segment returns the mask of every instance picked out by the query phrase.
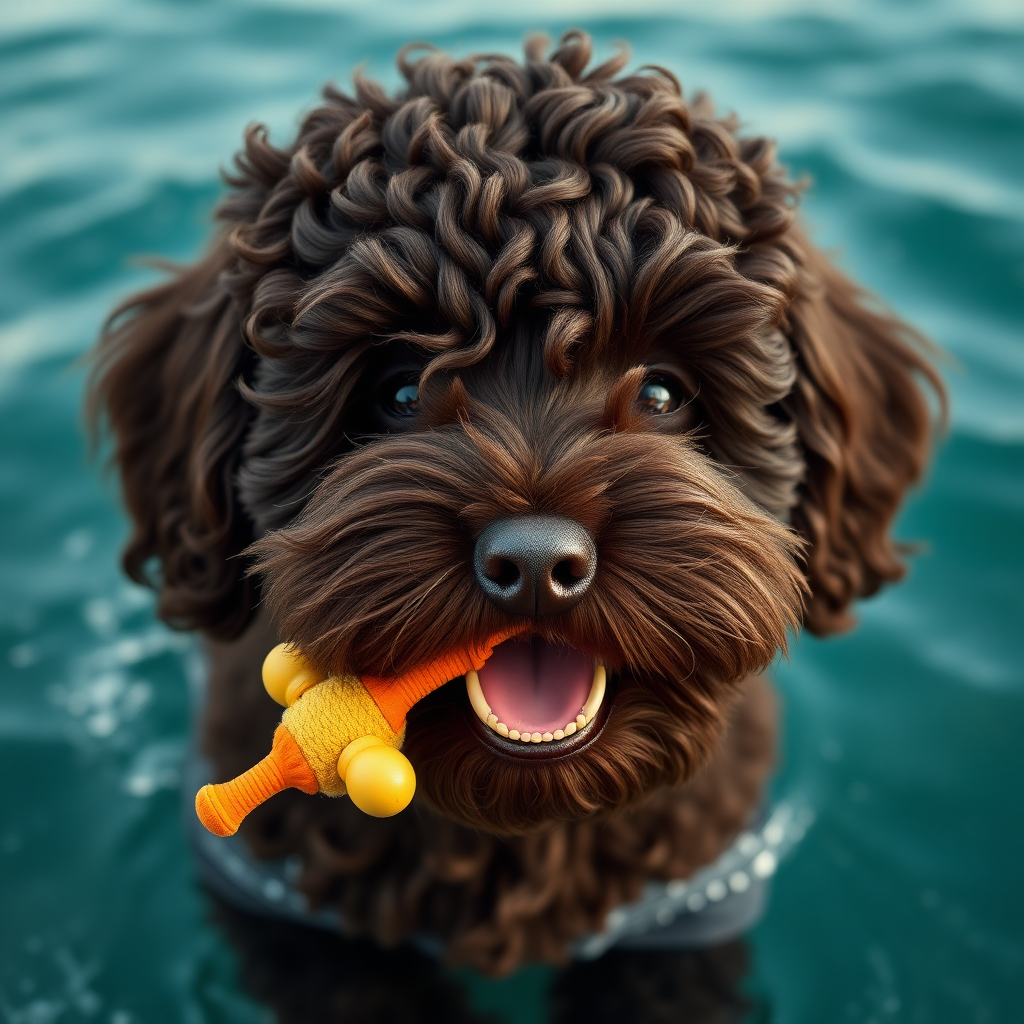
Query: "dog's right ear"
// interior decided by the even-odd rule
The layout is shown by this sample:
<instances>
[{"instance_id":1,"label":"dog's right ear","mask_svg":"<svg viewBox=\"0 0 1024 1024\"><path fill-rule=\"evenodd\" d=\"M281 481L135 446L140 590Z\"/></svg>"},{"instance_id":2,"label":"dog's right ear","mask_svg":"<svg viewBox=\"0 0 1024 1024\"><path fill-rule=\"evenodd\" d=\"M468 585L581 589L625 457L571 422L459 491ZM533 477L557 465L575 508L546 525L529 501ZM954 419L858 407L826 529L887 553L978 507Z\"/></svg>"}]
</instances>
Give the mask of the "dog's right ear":
<instances>
[{"instance_id":1,"label":"dog's right ear","mask_svg":"<svg viewBox=\"0 0 1024 1024\"><path fill-rule=\"evenodd\" d=\"M226 272L238 262L223 238L201 262L175 273L171 280L133 296L120 306L107 322L94 357L87 408L94 427L104 419L113 433L112 461L120 469L124 498L133 524L122 560L129 578L158 590L158 615L175 628L200 629L222 638L236 635L244 628L256 603L255 586L238 555L253 539L251 525L239 504L234 482L241 445L253 411L235 386L252 354L243 341L239 315L226 283Z\"/></svg>"},{"instance_id":2,"label":"dog's right ear","mask_svg":"<svg viewBox=\"0 0 1024 1024\"><path fill-rule=\"evenodd\" d=\"M867 296L807 242L803 240L803 286L789 313L790 340L796 354L797 384L784 404L796 424L807 465L800 500L793 514L793 525L807 542L807 577L811 590L803 625L818 636L847 629L854 623L848 609L853 600L874 594L883 583L903 577L905 548L890 537L891 524L907 489L921 477L929 454L933 428L926 392L931 390L945 414L944 386L927 357L934 351L923 338L891 315L875 309Z\"/></svg>"}]
</instances>

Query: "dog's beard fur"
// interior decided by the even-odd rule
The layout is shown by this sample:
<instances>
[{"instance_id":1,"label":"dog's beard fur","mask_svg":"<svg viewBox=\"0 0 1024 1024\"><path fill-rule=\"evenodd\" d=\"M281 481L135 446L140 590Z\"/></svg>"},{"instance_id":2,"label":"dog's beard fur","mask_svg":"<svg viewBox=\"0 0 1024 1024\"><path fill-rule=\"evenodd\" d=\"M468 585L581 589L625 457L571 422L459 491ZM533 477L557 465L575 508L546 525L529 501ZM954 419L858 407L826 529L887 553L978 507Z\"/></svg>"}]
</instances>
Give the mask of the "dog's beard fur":
<instances>
[{"instance_id":1,"label":"dog's beard fur","mask_svg":"<svg viewBox=\"0 0 1024 1024\"><path fill-rule=\"evenodd\" d=\"M799 619L805 585L796 557L800 543L789 530L751 503L689 435L659 434L632 405L644 374L629 370L618 379L582 368L569 382L554 383L541 364L531 365L528 346L516 357L485 361L463 380L428 383L415 432L371 441L343 458L320 484L296 524L269 534L256 545L268 605L282 632L324 671L396 676L449 650L467 647L511 626L524 624L488 601L473 574L473 544L485 526L499 518L527 513L562 516L580 522L597 542L598 575L581 602L563 614L528 624L536 634L594 655L616 675L616 691L607 722L597 739L568 755L538 761L496 756L456 710L460 698L449 693L427 704L411 717L407 748L427 798L443 813L477 827L511 833L631 804L659 786L681 783L706 761L720 736L735 682L770 663Z\"/></svg>"}]
</instances>

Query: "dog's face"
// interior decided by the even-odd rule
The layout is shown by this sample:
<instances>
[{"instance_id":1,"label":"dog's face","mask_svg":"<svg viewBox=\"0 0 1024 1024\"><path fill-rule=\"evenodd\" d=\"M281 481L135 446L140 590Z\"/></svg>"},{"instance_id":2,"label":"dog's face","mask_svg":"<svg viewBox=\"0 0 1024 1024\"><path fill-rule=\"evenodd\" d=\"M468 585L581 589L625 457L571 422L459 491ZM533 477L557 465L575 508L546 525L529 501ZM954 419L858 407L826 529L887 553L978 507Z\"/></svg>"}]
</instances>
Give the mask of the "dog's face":
<instances>
[{"instance_id":1,"label":"dog's face","mask_svg":"<svg viewBox=\"0 0 1024 1024\"><path fill-rule=\"evenodd\" d=\"M694 369L663 353L651 367L631 366L613 352L580 360L572 373L559 380L541 358L534 326L527 324L453 379L433 377L421 388L415 370L385 351L381 370L368 370L369 385L350 429L357 443L315 487L305 513L256 545L281 630L322 667L388 677L511 628L523 635L500 645L479 674L480 698L471 703L464 683L455 682L411 717L407 747L427 796L452 817L499 830L582 816L638 797L658 784L682 780L707 757L721 726L733 682L770 661L799 617L803 584L795 539L778 520L745 497L738 479L712 457L699 437L708 429L685 382ZM363 425L375 421L390 430L359 439ZM602 700L599 691L603 669L609 684Z\"/></svg>"},{"instance_id":2,"label":"dog's face","mask_svg":"<svg viewBox=\"0 0 1024 1024\"><path fill-rule=\"evenodd\" d=\"M368 81L309 115L292 150L278 151L253 131L222 214L232 230L205 262L136 303L137 316L108 335L96 393L109 408L136 531L126 557L138 577L150 556L161 559L162 612L171 621L228 635L246 622L258 583L282 634L323 669L389 676L510 629L517 631L469 684L454 680L412 711L406 747L427 798L451 817L501 832L621 806L692 774L714 749L736 681L768 664L800 621L822 633L846 625L846 605L902 571L886 532L901 495L922 470L928 415L913 375L931 373L899 324L866 308L857 290L806 244L794 222L794 196L764 139L740 139L701 102L689 108L665 73L615 79L621 59L584 74L590 44L574 35L547 61L533 43L525 67L506 59L401 61L408 93L392 100Z\"/></svg>"}]
</instances>

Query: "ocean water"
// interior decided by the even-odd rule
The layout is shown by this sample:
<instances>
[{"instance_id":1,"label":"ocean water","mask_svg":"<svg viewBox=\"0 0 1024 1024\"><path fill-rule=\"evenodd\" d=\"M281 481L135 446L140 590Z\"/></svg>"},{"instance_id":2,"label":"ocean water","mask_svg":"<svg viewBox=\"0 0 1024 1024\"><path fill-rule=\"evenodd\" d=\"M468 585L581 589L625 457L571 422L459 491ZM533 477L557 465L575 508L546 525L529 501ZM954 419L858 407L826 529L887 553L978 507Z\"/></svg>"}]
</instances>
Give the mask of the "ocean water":
<instances>
[{"instance_id":1,"label":"ocean water","mask_svg":"<svg viewBox=\"0 0 1024 1024\"><path fill-rule=\"evenodd\" d=\"M814 236L851 272L944 348L953 417L926 484L907 505L897 532L926 543L907 582L863 606L857 632L825 643L803 638L776 674L785 709L785 748L776 791L813 809L815 823L779 870L770 911L753 935L755 1019L783 1024L1003 1024L1024 1016L1024 330L1021 295L1024 278L1024 20L1016 2L724 0L711 4L641 0L522 0L508 4L256 0L206 3L162 0L8 0L0 11L0 261L0 788L0 1019L11 1024L260 1021L269 1018L241 989L232 952L207 918L180 829L180 771L187 730L186 678L196 665L191 642L154 622L150 596L122 579L115 562L126 529L114 482L89 461L81 427L82 357L112 302L154 277L137 258L140 253L187 260L201 248L226 166L248 121L261 120L283 141L327 78L344 83L357 65L394 85L393 52L414 37L458 51L517 50L527 31L587 27L605 55L617 39L630 41L636 62L668 65L689 91L703 87L754 130L778 137L784 162L814 182L803 206ZM513 1020L538 1021L547 972L538 968L499 984L466 977L476 1002Z\"/></svg>"}]
</instances>

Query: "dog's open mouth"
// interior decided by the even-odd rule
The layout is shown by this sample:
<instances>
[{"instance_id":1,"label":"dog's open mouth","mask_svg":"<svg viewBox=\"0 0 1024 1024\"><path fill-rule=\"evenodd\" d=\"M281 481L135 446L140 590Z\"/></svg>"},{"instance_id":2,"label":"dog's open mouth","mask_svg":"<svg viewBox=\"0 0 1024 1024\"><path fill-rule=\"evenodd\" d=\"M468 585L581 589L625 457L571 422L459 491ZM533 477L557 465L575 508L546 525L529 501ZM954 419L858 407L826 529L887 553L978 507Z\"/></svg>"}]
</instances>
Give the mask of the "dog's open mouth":
<instances>
[{"instance_id":1,"label":"dog's open mouth","mask_svg":"<svg viewBox=\"0 0 1024 1024\"><path fill-rule=\"evenodd\" d=\"M498 645L479 672L471 671L466 674L467 693L474 713L492 731L503 738L524 743L555 743L572 736L593 721L604 700L606 688L606 669L590 656L573 648L552 644L537 636L509 640Z\"/></svg>"}]
</instances>

